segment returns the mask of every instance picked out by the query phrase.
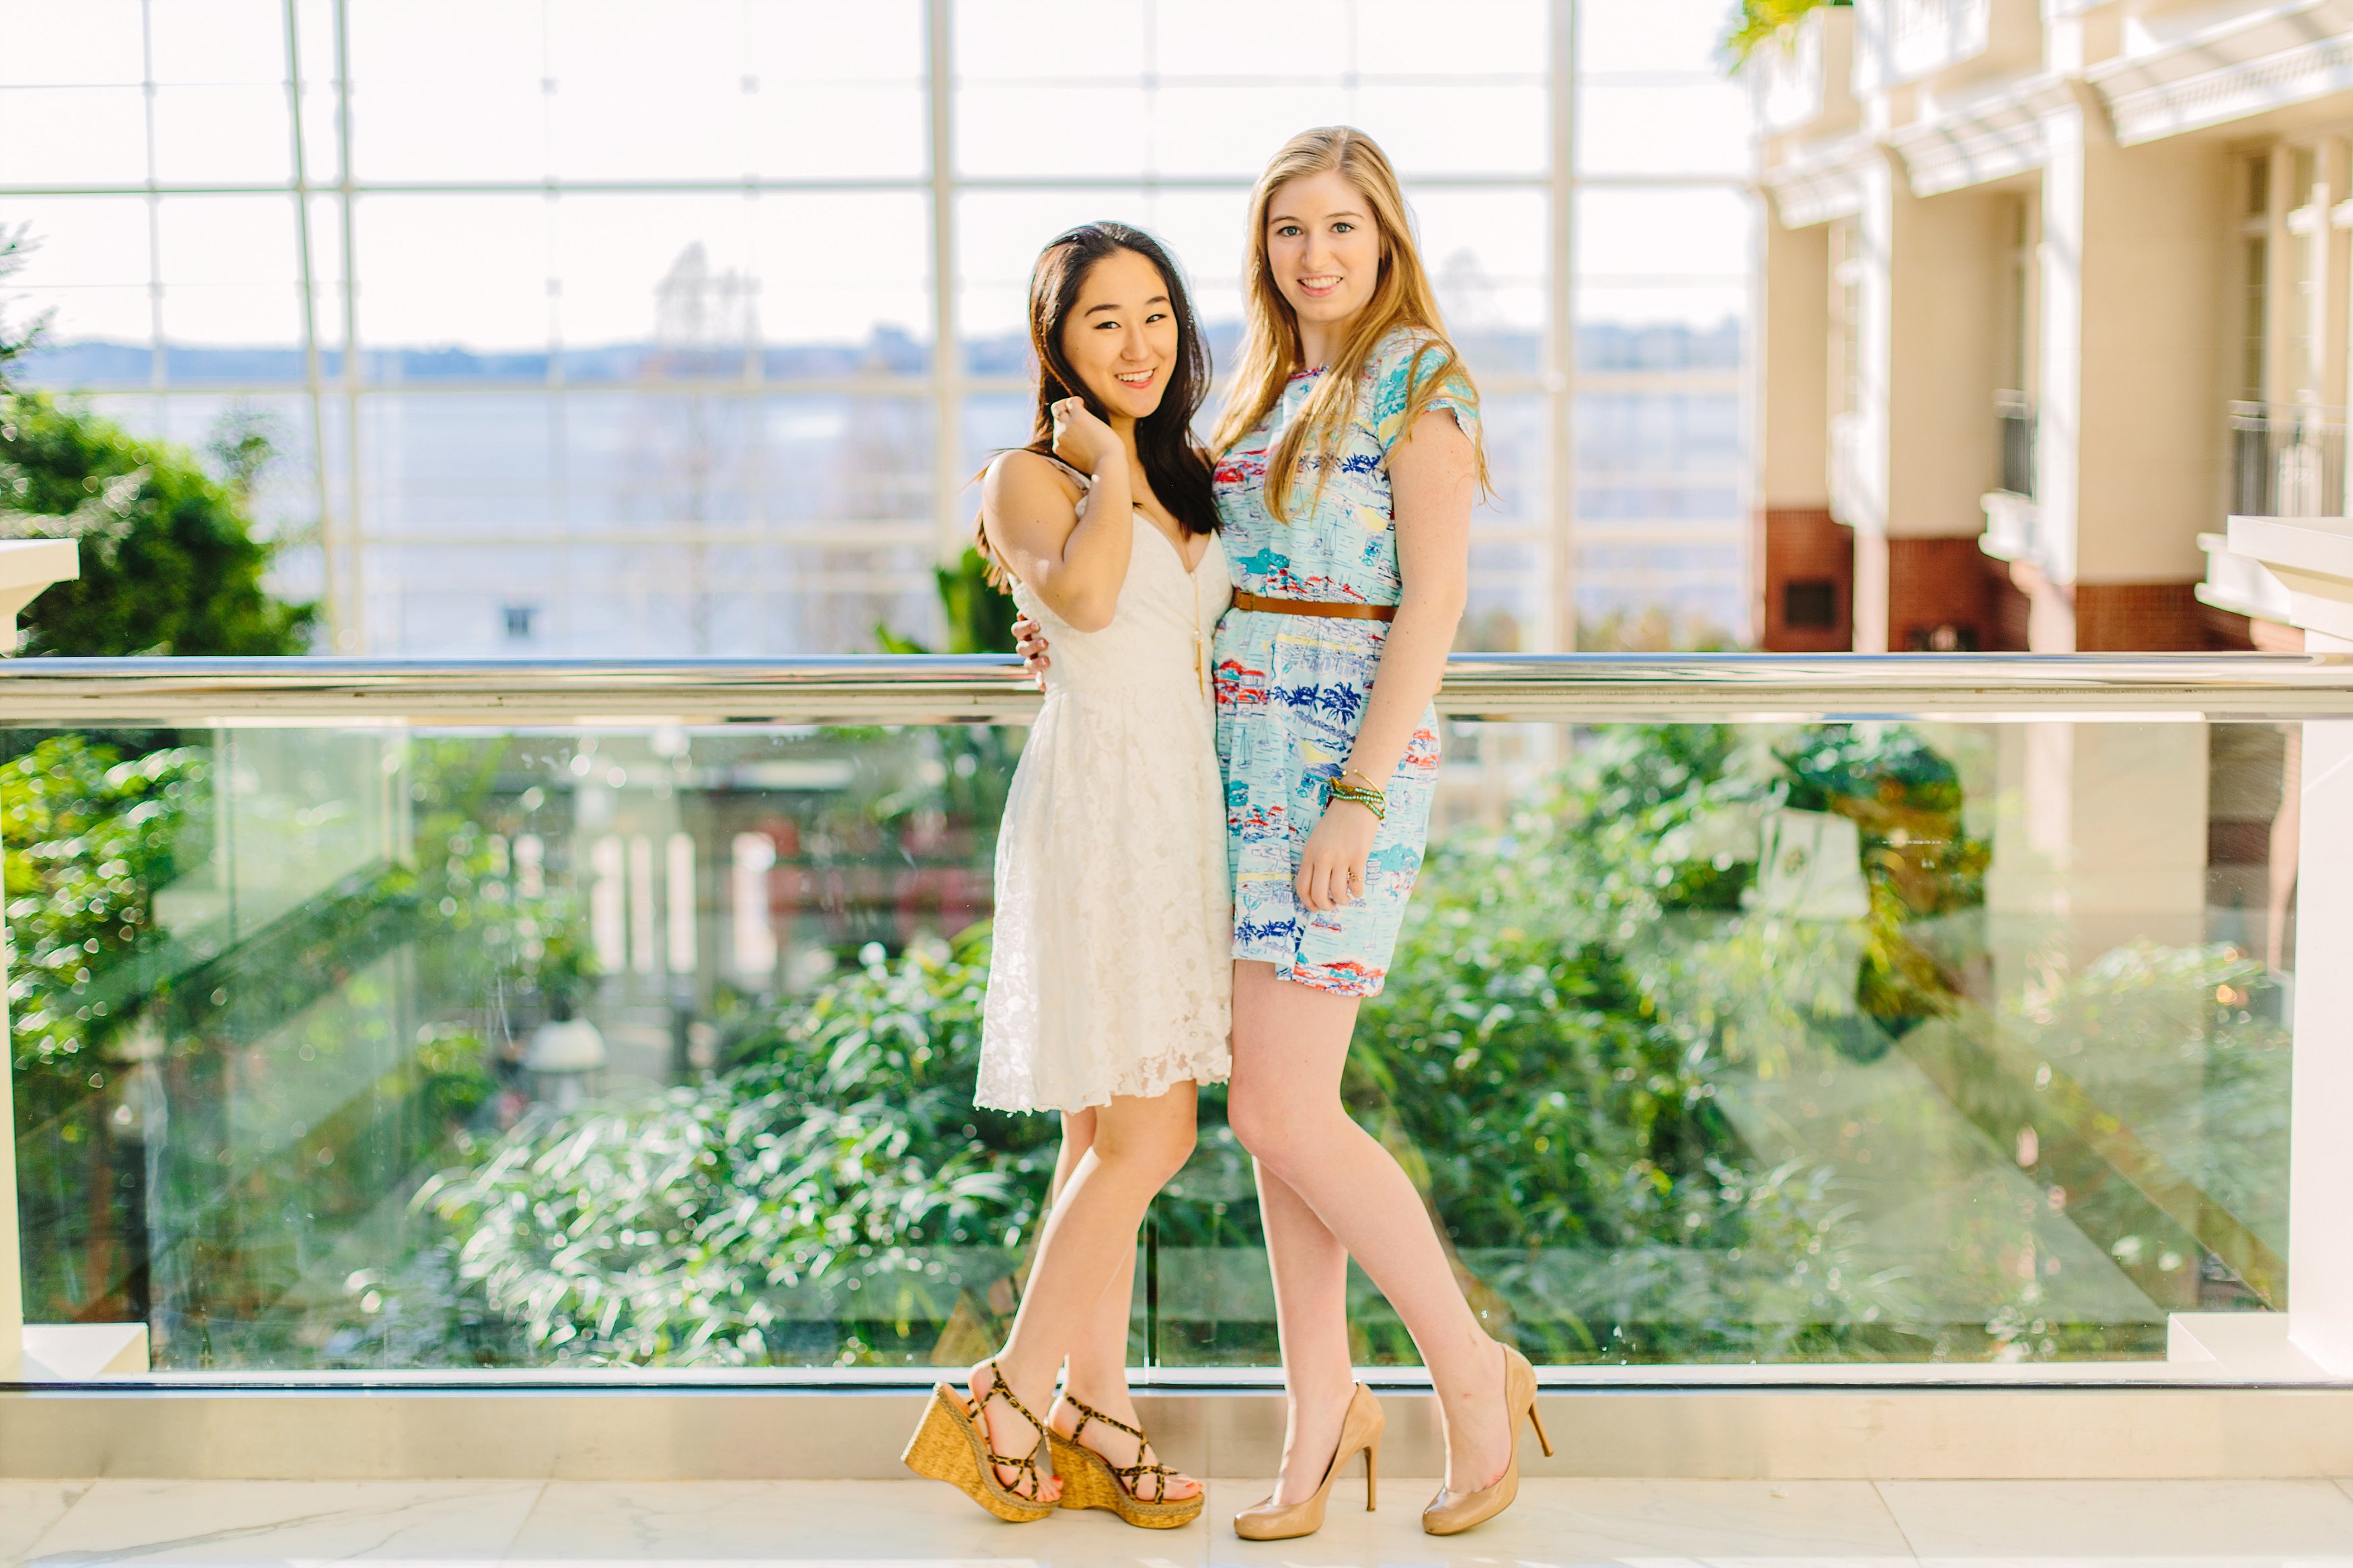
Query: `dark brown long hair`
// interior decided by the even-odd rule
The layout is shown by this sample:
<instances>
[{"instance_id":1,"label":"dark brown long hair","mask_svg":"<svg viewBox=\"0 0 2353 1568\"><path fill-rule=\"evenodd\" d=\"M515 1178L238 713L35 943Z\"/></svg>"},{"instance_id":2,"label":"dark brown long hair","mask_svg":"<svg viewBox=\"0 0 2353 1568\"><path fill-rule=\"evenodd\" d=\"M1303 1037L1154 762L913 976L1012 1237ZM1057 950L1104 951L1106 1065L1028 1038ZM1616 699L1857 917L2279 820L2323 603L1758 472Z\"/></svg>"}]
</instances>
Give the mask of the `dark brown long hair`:
<instances>
[{"instance_id":1,"label":"dark brown long hair","mask_svg":"<svg viewBox=\"0 0 2353 1568\"><path fill-rule=\"evenodd\" d=\"M1160 242L1142 230L1114 220L1098 220L1073 227L1048 242L1033 268L1029 300L1029 330L1037 374L1032 440L1027 450L1052 455L1052 404L1079 395L1092 413L1108 423L1109 414L1071 367L1061 343L1062 329L1074 309L1086 278L1096 264L1120 250L1140 255L1159 271L1177 328L1178 343L1168 384L1155 412L1135 423L1135 442L1151 493L1187 534L1207 534L1219 529L1209 457L1193 434L1192 424L1208 391L1209 367L1207 349L1179 269ZM978 551L991 562L990 581L1009 589L976 520Z\"/></svg>"}]
</instances>

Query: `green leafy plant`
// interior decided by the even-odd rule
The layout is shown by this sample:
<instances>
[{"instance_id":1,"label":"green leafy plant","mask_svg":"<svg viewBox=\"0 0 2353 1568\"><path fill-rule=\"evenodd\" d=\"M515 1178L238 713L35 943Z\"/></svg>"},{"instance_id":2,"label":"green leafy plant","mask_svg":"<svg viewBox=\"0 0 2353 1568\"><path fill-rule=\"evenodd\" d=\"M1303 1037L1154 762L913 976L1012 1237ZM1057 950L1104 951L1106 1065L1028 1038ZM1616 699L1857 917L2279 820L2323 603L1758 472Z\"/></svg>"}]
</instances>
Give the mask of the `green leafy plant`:
<instances>
[{"instance_id":1,"label":"green leafy plant","mask_svg":"<svg viewBox=\"0 0 2353 1568\"><path fill-rule=\"evenodd\" d=\"M114 748L71 732L50 735L0 766L0 826L5 827L6 916L11 954L7 986L12 1054L20 1121L53 1116L66 1100L79 1098L109 1071L102 1047L136 1017L139 998L111 999L102 983L109 971L155 941L153 893L172 877L180 832L201 793L207 767L202 752L167 748L124 760Z\"/></svg>"},{"instance_id":2,"label":"green leafy plant","mask_svg":"<svg viewBox=\"0 0 2353 1568\"><path fill-rule=\"evenodd\" d=\"M708 1087L676 1089L651 1101L533 1116L473 1164L443 1173L417 1199L450 1226L454 1275L519 1326L528 1350L551 1360L669 1364L923 1360L955 1312L1010 1273L1023 1236L1035 1223L1052 1155L1050 1118L1005 1118L970 1105L987 949L983 931L945 951L914 949L893 963L874 949L858 969L822 988L787 1024L740 1045L735 1065Z\"/></svg>"},{"instance_id":3,"label":"green leafy plant","mask_svg":"<svg viewBox=\"0 0 2353 1568\"><path fill-rule=\"evenodd\" d=\"M1012 624L1018 612L1009 594L988 582L989 563L976 550L967 547L954 563L935 567L934 578L947 633L946 646L936 650L884 625L876 626L877 643L884 652L909 655L940 652L952 655L1014 652Z\"/></svg>"},{"instance_id":4,"label":"green leafy plant","mask_svg":"<svg viewBox=\"0 0 2353 1568\"><path fill-rule=\"evenodd\" d=\"M1849 5L1852 0L1738 0L1729 28L1722 40L1722 48L1736 71L1763 45L1786 37L1787 31L1815 10L1828 6Z\"/></svg>"},{"instance_id":5,"label":"green leafy plant","mask_svg":"<svg viewBox=\"0 0 2353 1568\"><path fill-rule=\"evenodd\" d=\"M6 319L5 297L0 297L0 397L7 394L9 367L37 343L44 334L50 316L46 311L20 326L12 326ZM0 288L21 270L26 255L32 247L26 226L0 226Z\"/></svg>"},{"instance_id":6,"label":"green leafy plant","mask_svg":"<svg viewBox=\"0 0 2353 1568\"><path fill-rule=\"evenodd\" d=\"M48 587L23 612L24 652L33 655L290 655L306 651L315 607L280 602L263 585L276 546L254 535L241 473L249 476L266 436L253 429L228 432L228 480L216 479L177 446L138 438L83 406L37 392L0 394L0 538L74 538L80 545L80 576Z\"/></svg>"}]
</instances>

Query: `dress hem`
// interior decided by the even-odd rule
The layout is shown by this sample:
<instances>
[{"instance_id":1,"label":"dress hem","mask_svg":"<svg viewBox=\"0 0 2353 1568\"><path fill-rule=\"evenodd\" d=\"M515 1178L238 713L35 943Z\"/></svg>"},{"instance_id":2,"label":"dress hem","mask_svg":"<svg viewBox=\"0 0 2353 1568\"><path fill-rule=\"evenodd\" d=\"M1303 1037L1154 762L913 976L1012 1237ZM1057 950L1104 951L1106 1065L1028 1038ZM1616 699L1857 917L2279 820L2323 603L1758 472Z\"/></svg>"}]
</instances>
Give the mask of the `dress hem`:
<instances>
[{"instance_id":1,"label":"dress hem","mask_svg":"<svg viewBox=\"0 0 2353 1568\"><path fill-rule=\"evenodd\" d=\"M1133 1089L1116 1085L1104 1091L1100 1099L1087 1098L1075 1104L1008 1104L975 1095L975 1107L1011 1114L1067 1114L1104 1106L1115 1098L1155 1099L1188 1080L1198 1086L1222 1084L1230 1080L1229 1063L1213 1071L1175 1072L1164 1080L1145 1080L1145 1085Z\"/></svg>"}]
</instances>

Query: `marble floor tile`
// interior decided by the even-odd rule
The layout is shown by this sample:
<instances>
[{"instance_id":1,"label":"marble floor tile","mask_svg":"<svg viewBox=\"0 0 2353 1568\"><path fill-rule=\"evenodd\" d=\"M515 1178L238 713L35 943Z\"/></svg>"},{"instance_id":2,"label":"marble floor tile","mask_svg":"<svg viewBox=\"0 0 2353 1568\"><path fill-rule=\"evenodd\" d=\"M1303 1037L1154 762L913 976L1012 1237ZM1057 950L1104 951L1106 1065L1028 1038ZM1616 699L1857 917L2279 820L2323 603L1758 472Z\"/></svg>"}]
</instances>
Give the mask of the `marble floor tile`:
<instances>
[{"instance_id":1,"label":"marble floor tile","mask_svg":"<svg viewBox=\"0 0 2353 1568\"><path fill-rule=\"evenodd\" d=\"M28 1554L41 1535L47 1531L91 1483L85 1480L0 1479L0 1564L15 1564Z\"/></svg>"},{"instance_id":2,"label":"marble floor tile","mask_svg":"<svg viewBox=\"0 0 2353 1568\"><path fill-rule=\"evenodd\" d=\"M26 1561L41 1568L117 1563L153 1564L269 1564L347 1559L444 1564L497 1562L513 1540L542 1488L534 1481L211 1481L114 1479L95 1481L37 1542Z\"/></svg>"},{"instance_id":3,"label":"marble floor tile","mask_svg":"<svg viewBox=\"0 0 2353 1568\"><path fill-rule=\"evenodd\" d=\"M1418 1515L1437 1487L1434 1479L1385 1481L1380 1512L1366 1514L1357 1483L1343 1480L1324 1529L1307 1542L1253 1544L1231 1535L1230 1515L1263 1491L1263 1482L1218 1486L1212 1491L1209 1561L1215 1564L1315 1564L1320 1568L1382 1564L1517 1564L1524 1568L1615 1562L1913 1563L1903 1536L1870 1482L1532 1479L1524 1482L1518 1502L1499 1519L1456 1538L1437 1539L1422 1534Z\"/></svg>"},{"instance_id":4,"label":"marble floor tile","mask_svg":"<svg viewBox=\"0 0 2353 1568\"><path fill-rule=\"evenodd\" d=\"M1914 1551L1925 1562L1972 1563L1989 1559L2162 1560L2168 1563L2353 1564L2353 1499L2326 1480L2038 1480L2034 1481L1886 1481L1877 1485Z\"/></svg>"},{"instance_id":5,"label":"marble floor tile","mask_svg":"<svg viewBox=\"0 0 2353 1568\"><path fill-rule=\"evenodd\" d=\"M550 1482L506 1555L510 1564L685 1563L706 1568L725 1564L857 1564L861 1568L962 1568L965 1565L1033 1565L1037 1568L1195 1568L1205 1563L1203 1522L1168 1531L1139 1531L1100 1510L1071 1510L1027 1525L1000 1521L944 1484L919 1481L784 1481L627 1483Z\"/></svg>"}]
</instances>

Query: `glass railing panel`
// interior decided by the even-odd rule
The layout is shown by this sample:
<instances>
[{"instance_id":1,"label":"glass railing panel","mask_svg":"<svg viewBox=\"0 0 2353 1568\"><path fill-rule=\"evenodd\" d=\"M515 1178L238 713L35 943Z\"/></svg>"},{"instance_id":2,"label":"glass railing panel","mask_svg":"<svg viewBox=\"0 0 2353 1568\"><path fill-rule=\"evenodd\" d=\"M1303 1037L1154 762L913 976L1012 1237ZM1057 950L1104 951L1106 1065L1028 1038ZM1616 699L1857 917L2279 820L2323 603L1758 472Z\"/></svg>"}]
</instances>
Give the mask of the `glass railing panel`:
<instances>
[{"instance_id":1,"label":"glass railing panel","mask_svg":"<svg viewBox=\"0 0 2353 1568\"><path fill-rule=\"evenodd\" d=\"M4 772L16 1110L27 1315L37 1321L147 1321L161 1369L958 1364L991 1348L1019 1300L1060 1128L971 1109L997 821L1024 731L1018 725L448 727L391 723L144 731L12 730ZM1488 1321L1545 1363L2159 1359L2170 1314L2284 1306L2296 725L2102 716L1819 723L1451 723L1430 855L1384 994L1365 1005L1345 1089L1352 1112L1398 1152L1442 1223L1461 1280ZM1273 1365L1277 1340L1250 1164L1208 1092L1199 1148L1140 1237L1134 1353L1166 1367ZM1352 1293L1360 1362L1411 1361L1402 1327L1359 1277Z\"/></svg>"},{"instance_id":2,"label":"glass railing panel","mask_svg":"<svg viewBox=\"0 0 2353 1568\"><path fill-rule=\"evenodd\" d=\"M2051 721L1559 727L1455 725L1445 814L1384 994L1365 1006L1346 1082L1351 1109L1420 1183L1475 1305L1543 1363L2163 1359L2170 1313L2279 1309L2285 1301L2289 991L2293 968L2292 725ZM1271 1300L1239 1161L1213 1137L1163 1211L1158 1341L1169 1360L1263 1365L1273 1359ZM1360 1361L1414 1360L1399 1325L1359 1275L1351 1304ZM1171 1256L1175 1231L1215 1258Z\"/></svg>"},{"instance_id":3,"label":"glass railing panel","mask_svg":"<svg viewBox=\"0 0 2353 1568\"><path fill-rule=\"evenodd\" d=\"M1018 731L747 727L575 731L279 728L158 733L13 731L6 778L16 1112L27 1308L33 1321L148 1321L158 1368L463 1367L584 1363L913 1364L996 1330L1054 1158L1054 1125L974 1111L970 1079L987 945L992 846Z\"/></svg>"}]
</instances>

